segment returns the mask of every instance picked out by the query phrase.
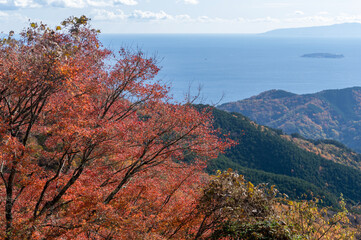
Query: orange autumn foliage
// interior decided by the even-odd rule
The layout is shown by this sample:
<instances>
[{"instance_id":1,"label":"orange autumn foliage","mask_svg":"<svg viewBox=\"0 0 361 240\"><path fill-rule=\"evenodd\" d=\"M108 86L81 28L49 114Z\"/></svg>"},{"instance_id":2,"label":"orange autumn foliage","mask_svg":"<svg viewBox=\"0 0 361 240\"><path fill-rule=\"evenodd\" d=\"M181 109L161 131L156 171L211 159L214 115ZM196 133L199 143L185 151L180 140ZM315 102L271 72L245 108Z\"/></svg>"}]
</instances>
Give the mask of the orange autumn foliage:
<instances>
[{"instance_id":1,"label":"orange autumn foliage","mask_svg":"<svg viewBox=\"0 0 361 240\"><path fill-rule=\"evenodd\" d=\"M96 30L90 28L86 16L68 19L54 29L42 24L31 23L21 34L20 40L10 36L2 41L0 47L0 187L0 237L7 239L148 239L185 238L197 230L193 228L196 201L199 187L207 177L202 172L208 159L213 158L229 144L218 139L211 126L212 118L208 111L198 112L189 104L170 103L168 88L154 79L159 70L156 59L145 57L143 53L122 49L116 54L102 47Z\"/></svg>"}]
</instances>

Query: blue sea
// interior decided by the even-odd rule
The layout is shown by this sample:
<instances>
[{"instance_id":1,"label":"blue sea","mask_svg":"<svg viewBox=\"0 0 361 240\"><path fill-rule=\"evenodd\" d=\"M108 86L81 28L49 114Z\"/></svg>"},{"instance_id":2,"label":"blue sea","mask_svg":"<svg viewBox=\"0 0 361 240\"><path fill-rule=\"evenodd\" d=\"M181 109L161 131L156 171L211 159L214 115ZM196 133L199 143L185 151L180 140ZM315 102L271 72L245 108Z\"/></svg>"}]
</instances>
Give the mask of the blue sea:
<instances>
[{"instance_id":1,"label":"blue sea","mask_svg":"<svg viewBox=\"0 0 361 240\"><path fill-rule=\"evenodd\" d=\"M152 35L134 34L136 35L101 35L101 40L106 47L116 51L121 47L139 48L149 56L156 55L160 61L161 70L157 78L171 86L171 93L176 101L182 101L191 88L191 94L196 94L198 87L202 86L201 95L204 103L213 104L241 100L271 89L281 89L299 94L311 93L328 89L337 89L356 86L361 86L361 39L323 38L280 38L252 35L170 35L158 34ZM341 59L309 58L303 58L299 56L308 53L323 53L342 54L346 57Z\"/></svg>"}]
</instances>

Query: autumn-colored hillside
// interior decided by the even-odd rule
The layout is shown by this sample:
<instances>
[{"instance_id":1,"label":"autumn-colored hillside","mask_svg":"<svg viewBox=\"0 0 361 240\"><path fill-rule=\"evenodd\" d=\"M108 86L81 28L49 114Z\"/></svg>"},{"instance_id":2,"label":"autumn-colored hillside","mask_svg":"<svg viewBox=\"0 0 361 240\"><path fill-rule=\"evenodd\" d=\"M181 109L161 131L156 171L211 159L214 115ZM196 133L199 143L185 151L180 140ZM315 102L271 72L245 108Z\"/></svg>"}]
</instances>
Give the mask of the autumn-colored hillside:
<instances>
[{"instance_id":1,"label":"autumn-colored hillside","mask_svg":"<svg viewBox=\"0 0 361 240\"><path fill-rule=\"evenodd\" d=\"M275 90L267 91L253 97L235 102L227 103L220 105L219 108L226 111L242 113L258 123L283 130L287 133L298 133L307 138L316 139L334 139L339 141L351 148L359 152L361 151L361 87L355 87L337 90L328 90L312 94L299 95L280 90Z\"/></svg>"},{"instance_id":2,"label":"autumn-colored hillside","mask_svg":"<svg viewBox=\"0 0 361 240\"><path fill-rule=\"evenodd\" d=\"M282 137L296 144L300 147L310 152L317 154L326 159L348 166L352 167L356 169L361 170L361 155L350 149L344 146L343 144L333 140L318 140L306 139L295 134L290 135L282 135Z\"/></svg>"},{"instance_id":3,"label":"autumn-colored hillside","mask_svg":"<svg viewBox=\"0 0 361 240\"><path fill-rule=\"evenodd\" d=\"M280 191L287 194L293 198L299 198L302 194L310 195L312 194L323 198L326 205L334 205L338 197L342 193L349 200L357 202L361 199L361 172L359 168L359 161L360 155L352 151L339 142L329 140L319 144L318 141L308 141L300 136L285 136L281 130L274 129L257 124L241 114L237 113L230 113L214 108L212 112L214 117L214 123L215 127L221 129L221 133L228 133L230 138L237 142L237 145L229 149L216 160L211 161L208 168L210 172L214 171L218 169L224 170L231 168L245 175L245 177L253 182L258 183L267 182L265 183L275 184Z\"/></svg>"}]
</instances>

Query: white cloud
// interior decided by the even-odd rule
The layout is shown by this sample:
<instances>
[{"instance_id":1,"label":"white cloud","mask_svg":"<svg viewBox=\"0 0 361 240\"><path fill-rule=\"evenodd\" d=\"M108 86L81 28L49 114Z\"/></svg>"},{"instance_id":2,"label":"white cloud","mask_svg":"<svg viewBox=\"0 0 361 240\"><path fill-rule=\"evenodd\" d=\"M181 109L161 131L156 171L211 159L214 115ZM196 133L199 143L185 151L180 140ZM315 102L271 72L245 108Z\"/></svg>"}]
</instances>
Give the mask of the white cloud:
<instances>
[{"instance_id":1,"label":"white cloud","mask_svg":"<svg viewBox=\"0 0 361 240\"><path fill-rule=\"evenodd\" d=\"M170 15L163 11L156 12L137 10L132 11L130 14L125 14L123 11L119 10L113 11L109 11L102 9L101 10L97 10L93 11L93 15L96 15L92 18L95 20L125 20L146 21L154 21L173 20L177 20L186 21L190 19L190 16L186 15L178 15L174 16Z\"/></svg>"},{"instance_id":2,"label":"white cloud","mask_svg":"<svg viewBox=\"0 0 361 240\"><path fill-rule=\"evenodd\" d=\"M328 15L330 13L326 11L322 11L317 14L322 15Z\"/></svg>"},{"instance_id":3,"label":"white cloud","mask_svg":"<svg viewBox=\"0 0 361 240\"><path fill-rule=\"evenodd\" d=\"M265 3L264 6L271 8L278 8L287 7L291 5L291 3L279 2L275 2L277 3Z\"/></svg>"},{"instance_id":4,"label":"white cloud","mask_svg":"<svg viewBox=\"0 0 361 240\"><path fill-rule=\"evenodd\" d=\"M320 14L318 15L301 17L297 18L288 18L284 20L285 22L292 23L301 23L310 25L314 25L321 24L323 25L328 24L326 25L335 24L349 22L361 22L361 15L349 15L345 14L337 16L325 16L325 14Z\"/></svg>"},{"instance_id":5,"label":"white cloud","mask_svg":"<svg viewBox=\"0 0 361 240\"><path fill-rule=\"evenodd\" d=\"M176 0L177 3L189 4L190 5L195 5L199 4L199 0Z\"/></svg>"},{"instance_id":6,"label":"white cloud","mask_svg":"<svg viewBox=\"0 0 361 240\"><path fill-rule=\"evenodd\" d=\"M139 4L138 3L138 2L134 0L114 0L115 5L116 4L119 4L131 6Z\"/></svg>"},{"instance_id":7,"label":"white cloud","mask_svg":"<svg viewBox=\"0 0 361 240\"><path fill-rule=\"evenodd\" d=\"M337 16L333 16L319 13L320 14L307 16L301 11L296 11L287 17L283 18L266 17L250 18L238 17L240 18L225 18L205 16L198 16L192 17L186 14L172 15L164 11L153 12L151 11L135 10L128 12L124 12L121 10L112 10L110 11L102 9L92 11L92 19L102 21L123 21L148 22L157 21L179 23L202 23L247 24L272 24L279 27L281 23L287 26L301 26L324 25L328 25L347 22L361 22L361 15L352 15L342 14Z\"/></svg>"},{"instance_id":8,"label":"white cloud","mask_svg":"<svg viewBox=\"0 0 361 240\"><path fill-rule=\"evenodd\" d=\"M15 0L13 1L7 1L10 3L12 2L13 3L15 7L21 7L32 6L36 6L36 4L31 0Z\"/></svg>"},{"instance_id":9,"label":"white cloud","mask_svg":"<svg viewBox=\"0 0 361 240\"><path fill-rule=\"evenodd\" d=\"M334 23L334 18L330 17L326 17L317 15L313 16L309 16L296 18L289 18L285 19L285 22L292 23L302 23L306 24L329 23L331 24Z\"/></svg>"},{"instance_id":10,"label":"white cloud","mask_svg":"<svg viewBox=\"0 0 361 240\"><path fill-rule=\"evenodd\" d=\"M122 5L133 6L139 3L135 0L0 0L0 9L9 9L26 8L49 7L73 8L82 8L90 6L93 7L109 7L118 5Z\"/></svg>"},{"instance_id":11,"label":"white cloud","mask_svg":"<svg viewBox=\"0 0 361 240\"><path fill-rule=\"evenodd\" d=\"M344 14L336 17L335 18L336 23L353 22L359 22L360 24L361 20L361 15L348 15Z\"/></svg>"},{"instance_id":12,"label":"white cloud","mask_svg":"<svg viewBox=\"0 0 361 240\"><path fill-rule=\"evenodd\" d=\"M213 18L206 16L201 16L196 18L192 18L192 17L186 14L175 15L171 15L163 11L155 12L149 11L135 10L127 14L120 10L112 11L102 9L92 11L92 19L102 21L109 20L107 21L117 20L140 21L162 21L185 22L203 22L201 23L210 22L224 22L235 21L233 20L218 18Z\"/></svg>"},{"instance_id":13,"label":"white cloud","mask_svg":"<svg viewBox=\"0 0 361 240\"><path fill-rule=\"evenodd\" d=\"M0 11L0 17L8 17L9 15L9 14L3 11Z\"/></svg>"},{"instance_id":14,"label":"white cloud","mask_svg":"<svg viewBox=\"0 0 361 240\"><path fill-rule=\"evenodd\" d=\"M269 17L263 17L265 18L260 18L246 19L246 22L255 23L280 23L281 21L280 19Z\"/></svg>"},{"instance_id":15,"label":"white cloud","mask_svg":"<svg viewBox=\"0 0 361 240\"><path fill-rule=\"evenodd\" d=\"M136 10L128 16L129 19L144 20L172 20L173 18L174 17L168 14L163 11L158 12L144 11L140 10Z\"/></svg>"},{"instance_id":16,"label":"white cloud","mask_svg":"<svg viewBox=\"0 0 361 240\"><path fill-rule=\"evenodd\" d=\"M6 20L13 21L17 23L22 22L28 22L29 18L28 17L16 12L2 11L0 9L0 19L2 20Z\"/></svg>"},{"instance_id":17,"label":"white cloud","mask_svg":"<svg viewBox=\"0 0 361 240\"><path fill-rule=\"evenodd\" d=\"M104 10L105 9L95 10L95 15L94 20L101 20L99 21L106 20L123 20L127 18L128 16L124 14L124 12L120 10L116 10L115 12Z\"/></svg>"},{"instance_id":18,"label":"white cloud","mask_svg":"<svg viewBox=\"0 0 361 240\"><path fill-rule=\"evenodd\" d=\"M92 0L87 0L87 4L90 6L95 7L107 7L112 6L112 3L110 1L106 1Z\"/></svg>"},{"instance_id":19,"label":"white cloud","mask_svg":"<svg viewBox=\"0 0 361 240\"><path fill-rule=\"evenodd\" d=\"M199 4L199 1L197 0L184 0L182 1L186 4L189 4L194 5Z\"/></svg>"},{"instance_id":20,"label":"white cloud","mask_svg":"<svg viewBox=\"0 0 361 240\"><path fill-rule=\"evenodd\" d=\"M4 34L7 35L7 33L11 30L12 30L18 33L19 32L23 30L24 28L28 23L28 17L19 13L12 11L1 11L0 9L0 14L1 30L0 35Z\"/></svg>"},{"instance_id":21,"label":"white cloud","mask_svg":"<svg viewBox=\"0 0 361 240\"><path fill-rule=\"evenodd\" d=\"M86 2L85 2L82 0L50 0L46 1L39 1L41 4L41 6L50 6L54 7L71 8L82 8L86 6ZM24 8L29 7L33 7L29 5L30 6L24 6Z\"/></svg>"},{"instance_id":22,"label":"white cloud","mask_svg":"<svg viewBox=\"0 0 361 240\"><path fill-rule=\"evenodd\" d=\"M214 18L206 16L201 16L195 19L192 19L193 22L210 23L225 23L234 22L238 20L236 19L228 19L216 17Z\"/></svg>"},{"instance_id":23,"label":"white cloud","mask_svg":"<svg viewBox=\"0 0 361 240\"><path fill-rule=\"evenodd\" d=\"M192 19L189 15L185 14L181 15L176 15L175 18L176 19L180 21L185 22L192 21Z\"/></svg>"},{"instance_id":24,"label":"white cloud","mask_svg":"<svg viewBox=\"0 0 361 240\"><path fill-rule=\"evenodd\" d=\"M138 21L170 21L182 23L188 22L197 23L279 23L282 21L279 19L270 17L258 18L226 18L212 17L206 16L192 17L186 14L176 15L170 15L164 11L154 12L149 11L135 10L127 14L120 10L112 11L102 9L93 11L92 19L102 21L108 20L109 21L117 20Z\"/></svg>"},{"instance_id":25,"label":"white cloud","mask_svg":"<svg viewBox=\"0 0 361 240\"><path fill-rule=\"evenodd\" d=\"M295 16L299 17L305 15L305 13L304 12L300 10L297 10L289 14L286 15L289 17L297 17Z\"/></svg>"}]
</instances>

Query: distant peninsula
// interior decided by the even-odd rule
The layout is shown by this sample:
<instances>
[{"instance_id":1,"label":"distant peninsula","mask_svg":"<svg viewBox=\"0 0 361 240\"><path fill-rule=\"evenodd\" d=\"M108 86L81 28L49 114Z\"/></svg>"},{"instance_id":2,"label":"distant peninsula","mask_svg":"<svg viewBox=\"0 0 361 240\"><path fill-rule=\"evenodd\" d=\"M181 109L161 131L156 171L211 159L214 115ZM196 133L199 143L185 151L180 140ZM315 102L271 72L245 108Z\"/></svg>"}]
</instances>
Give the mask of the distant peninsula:
<instances>
[{"instance_id":1,"label":"distant peninsula","mask_svg":"<svg viewBox=\"0 0 361 240\"><path fill-rule=\"evenodd\" d=\"M344 55L340 54L323 53L312 53L308 54L305 54L300 57L307 58L330 58L337 59L344 58Z\"/></svg>"},{"instance_id":2,"label":"distant peninsula","mask_svg":"<svg viewBox=\"0 0 361 240\"><path fill-rule=\"evenodd\" d=\"M294 37L317 38L361 38L361 23L344 23L342 24L338 24L327 26L318 26L312 27L294 28L278 29L259 34L262 36L275 37Z\"/></svg>"}]
</instances>

